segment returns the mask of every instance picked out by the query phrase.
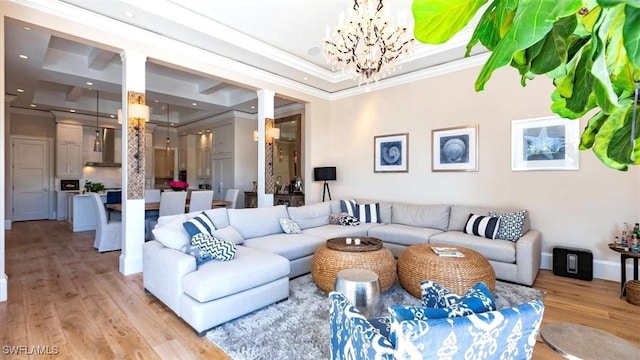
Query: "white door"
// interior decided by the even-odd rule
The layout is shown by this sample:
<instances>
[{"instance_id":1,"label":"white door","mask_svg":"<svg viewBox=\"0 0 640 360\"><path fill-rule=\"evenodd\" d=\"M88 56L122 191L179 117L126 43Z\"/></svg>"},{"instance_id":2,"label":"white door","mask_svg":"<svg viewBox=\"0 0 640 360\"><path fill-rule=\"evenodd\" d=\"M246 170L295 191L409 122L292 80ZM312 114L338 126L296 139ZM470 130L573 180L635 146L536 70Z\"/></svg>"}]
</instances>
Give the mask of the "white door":
<instances>
[{"instance_id":1,"label":"white door","mask_svg":"<svg viewBox=\"0 0 640 360\"><path fill-rule=\"evenodd\" d=\"M50 186L49 179L50 175L49 150L49 142L44 139L37 139L15 138L13 141L13 219L15 221L49 219L48 215L50 206Z\"/></svg>"}]
</instances>

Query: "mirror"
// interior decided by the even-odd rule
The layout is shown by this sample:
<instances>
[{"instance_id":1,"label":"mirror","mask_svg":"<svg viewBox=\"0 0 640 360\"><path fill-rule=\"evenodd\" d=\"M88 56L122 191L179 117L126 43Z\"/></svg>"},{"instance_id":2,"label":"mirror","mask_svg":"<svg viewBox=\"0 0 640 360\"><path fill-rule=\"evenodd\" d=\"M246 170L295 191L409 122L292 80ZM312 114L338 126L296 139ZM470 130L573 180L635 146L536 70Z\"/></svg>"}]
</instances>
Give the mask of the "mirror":
<instances>
[{"instance_id":1,"label":"mirror","mask_svg":"<svg viewBox=\"0 0 640 360\"><path fill-rule=\"evenodd\" d=\"M281 118L275 120L275 126L280 129L280 138L275 140L274 155L274 174L276 181L277 191L283 187L295 183L296 178L301 176L300 154L301 146L300 136L301 132L301 114L294 115Z\"/></svg>"}]
</instances>

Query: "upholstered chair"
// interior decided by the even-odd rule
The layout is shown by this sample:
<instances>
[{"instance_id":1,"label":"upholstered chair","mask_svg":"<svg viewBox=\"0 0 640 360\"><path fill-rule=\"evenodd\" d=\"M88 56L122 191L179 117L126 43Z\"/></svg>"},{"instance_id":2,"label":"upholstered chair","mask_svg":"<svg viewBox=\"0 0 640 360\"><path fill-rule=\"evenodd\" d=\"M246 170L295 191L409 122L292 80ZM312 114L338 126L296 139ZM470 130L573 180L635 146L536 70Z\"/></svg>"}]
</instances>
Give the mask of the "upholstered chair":
<instances>
[{"instance_id":1,"label":"upholstered chair","mask_svg":"<svg viewBox=\"0 0 640 360\"><path fill-rule=\"evenodd\" d=\"M191 193L189 207L189 212L206 210L212 208L212 203L214 194L213 190L204 190L200 191L192 191Z\"/></svg>"},{"instance_id":2,"label":"upholstered chair","mask_svg":"<svg viewBox=\"0 0 640 360\"><path fill-rule=\"evenodd\" d=\"M107 222L107 218L104 205L99 195L95 193L90 193L89 195L93 200L96 218L96 230L94 246L99 252L104 252L117 250L121 250L122 246L122 239L121 235L122 229L122 225L120 221L111 221Z\"/></svg>"},{"instance_id":3,"label":"upholstered chair","mask_svg":"<svg viewBox=\"0 0 640 360\"><path fill-rule=\"evenodd\" d=\"M232 203L226 207L229 208L236 208L239 191L238 189L228 189L225 196L224 201L229 201Z\"/></svg>"}]
</instances>

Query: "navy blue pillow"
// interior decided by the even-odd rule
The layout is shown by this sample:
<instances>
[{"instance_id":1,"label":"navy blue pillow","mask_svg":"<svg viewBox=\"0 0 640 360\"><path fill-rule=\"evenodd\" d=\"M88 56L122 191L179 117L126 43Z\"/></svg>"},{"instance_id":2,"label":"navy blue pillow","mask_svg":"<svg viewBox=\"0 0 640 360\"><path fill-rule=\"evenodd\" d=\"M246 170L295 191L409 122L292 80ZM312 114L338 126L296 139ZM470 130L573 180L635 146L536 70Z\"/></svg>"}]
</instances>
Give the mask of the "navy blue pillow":
<instances>
[{"instance_id":1,"label":"navy blue pillow","mask_svg":"<svg viewBox=\"0 0 640 360\"><path fill-rule=\"evenodd\" d=\"M211 219L207 216L205 212L202 213L187 221L183 223L183 226L188 233L190 238L198 234L204 234L211 235L216 229Z\"/></svg>"}]
</instances>

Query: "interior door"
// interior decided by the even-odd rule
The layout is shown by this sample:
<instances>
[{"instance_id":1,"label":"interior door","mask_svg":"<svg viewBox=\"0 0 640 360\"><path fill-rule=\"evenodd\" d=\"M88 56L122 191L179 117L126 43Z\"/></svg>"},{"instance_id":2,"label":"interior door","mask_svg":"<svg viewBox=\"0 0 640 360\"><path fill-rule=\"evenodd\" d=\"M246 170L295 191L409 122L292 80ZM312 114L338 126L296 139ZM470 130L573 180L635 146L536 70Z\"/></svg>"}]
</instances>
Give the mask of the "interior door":
<instances>
[{"instance_id":1,"label":"interior door","mask_svg":"<svg viewBox=\"0 0 640 360\"><path fill-rule=\"evenodd\" d=\"M49 181L51 169L51 165L49 161L49 141L44 139L13 138L13 164L14 168L13 175L13 221L49 219L48 215L50 206L50 185Z\"/></svg>"}]
</instances>

